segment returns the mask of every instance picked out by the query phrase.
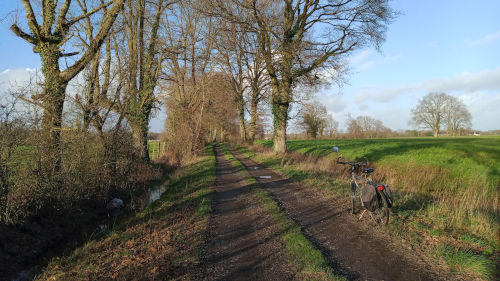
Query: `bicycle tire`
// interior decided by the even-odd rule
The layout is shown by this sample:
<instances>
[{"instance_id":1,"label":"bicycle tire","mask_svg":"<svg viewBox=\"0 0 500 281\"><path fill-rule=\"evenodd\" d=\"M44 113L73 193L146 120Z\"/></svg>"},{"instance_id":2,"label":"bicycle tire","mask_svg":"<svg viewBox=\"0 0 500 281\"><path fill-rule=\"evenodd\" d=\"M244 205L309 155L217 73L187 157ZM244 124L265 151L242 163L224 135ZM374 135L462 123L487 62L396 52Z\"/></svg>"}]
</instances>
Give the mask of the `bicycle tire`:
<instances>
[{"instance_id":1,"label":"bicycle tire","mask_svg":"<svg viewBox=\"0 0 500 281\"><path fill-rule=\"evenodd\" d=\"M377 192L380 197L382 205L374 211L370 213L370 214L375 223L379 225L383 224L387 225L389 221L389 217L390 215L387 200L384 193L381 191L377 190Z\"/></svg>"},{"instance_id":2,"label":"bicycle tire","mask_svg":"<svg viewBox=\"0 0 500 281\"><path fill-rule=\"evenodd\" d=\"M356 186L354 182L351 182L351 214L355 214L355 210L356 206L355 201L356 203Z\"/></svg>"}]
</instances>

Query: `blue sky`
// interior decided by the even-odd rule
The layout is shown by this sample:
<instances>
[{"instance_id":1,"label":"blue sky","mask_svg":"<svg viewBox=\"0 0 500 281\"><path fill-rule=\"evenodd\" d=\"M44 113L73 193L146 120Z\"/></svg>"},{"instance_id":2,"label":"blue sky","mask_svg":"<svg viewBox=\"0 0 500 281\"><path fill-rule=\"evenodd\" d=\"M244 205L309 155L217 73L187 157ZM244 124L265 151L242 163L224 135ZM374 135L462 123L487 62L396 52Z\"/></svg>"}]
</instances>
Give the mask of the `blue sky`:
<instances>
[{"instance_id":1,"label":"blue sky","mask_svg":"<svg viewBox=\"0 0 500 281\"><path fill-rule=\"evenodd\" d=\"M408 0L392 1L393 7L403 13L390 25L381 53L369 48L359 50L350 58L351 74L349 80L349 85L345 85L341 93L334 88L317 93L317 99L327 106L328 110L343 128L347 114L354 116L367 115L382 120L384 124L392 129L408 129L412 109L424 95L432 91L442 91L457 97L464 101L472 115L473 128L481 130L500 129L500 47L500 1L496 0L465 1L437 0L414 1ZM21 21L24 15L20 1L16 0L1 0L0 7L0 74L0 88L8 81L23 79L26 68L32 69L40 67L39 57L32 53L31 46L13 35L9 28L16 14L11 12L17 7L22 9L18 16ZM151 121L151 130L162 131L164 114L160 114Z\"/></svg>"},{"instance_id":2,"label":"blue sky","mask_svg":"<svg viewBox=\"0 0 500 281\"><path fill-rule=\"evenodd\" d=\"M335 118L344 124L348 113L353 116L369 115L381 120L387 126L393 129L404 129L409 128L408 122L411 117L411 110L424 95L432 91L442 91L460 98L467 106L473 117L473 127L482 130L500 129L499 109L500 105L500 34L500 1L411 1L393 1L393 7L403 13L389 28L381 54L373 49L360 50L350 58L350 64L353 72L349 80L350 85L346 85L340 95L336 89L320 92L317 99L323 102Z\"/></svg>"}]
</instances>

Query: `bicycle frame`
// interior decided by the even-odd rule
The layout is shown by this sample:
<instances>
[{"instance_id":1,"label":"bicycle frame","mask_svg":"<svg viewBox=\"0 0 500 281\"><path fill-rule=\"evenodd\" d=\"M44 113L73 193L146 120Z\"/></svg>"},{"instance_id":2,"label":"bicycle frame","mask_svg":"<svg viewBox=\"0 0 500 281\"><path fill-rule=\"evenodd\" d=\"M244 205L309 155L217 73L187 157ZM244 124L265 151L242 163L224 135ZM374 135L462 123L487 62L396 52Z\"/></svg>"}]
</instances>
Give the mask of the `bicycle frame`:
<instances>
[{"instance_id":1,"label":"bicycle frame","mask_svg":"<svg viewBox=\"0 0 500 281\"><path fill-rule=\"evenodd\" d=\"M358 193L359 200L364 210L358 219L359 221L367 210L363 202L362 198L363 190L367 184L372 184L379 187L379 184L373 182L368 175L369 173L373 172L374 168L365 169L368 165L368 161L365 157L365 162L350 162L340 161L341 157L337 158L337 163L342 164L346 164L350 165L351 175L351 196L352 206L351 211L354 215L355 212L356 190ZM382 205L373 211L369 211L370 215L374 221L378 224L384 223L384 221L387 225L389 217L389 211L387 207L387 200L382 192L377 188L377 195Z\"/></svg>"},{"instance_id":2,"label":"bicycle frame","mask_svg":"<svg viewBox=\"0 0 500 281\"><path fill-rule=\"evenodd\" d=\"M354 183L357 190L359 194L359 201L360 201L362 206L364 207L364 204L361 198L362 192L362 190L360 182L362 182L364 186L368 181L372 181L371 180L365 173L364 177L363 177L359 175L354 171L351 172L352 182ZM355 193L354 192L353 196L356 197Z\"/></svg>"}]
</instances>

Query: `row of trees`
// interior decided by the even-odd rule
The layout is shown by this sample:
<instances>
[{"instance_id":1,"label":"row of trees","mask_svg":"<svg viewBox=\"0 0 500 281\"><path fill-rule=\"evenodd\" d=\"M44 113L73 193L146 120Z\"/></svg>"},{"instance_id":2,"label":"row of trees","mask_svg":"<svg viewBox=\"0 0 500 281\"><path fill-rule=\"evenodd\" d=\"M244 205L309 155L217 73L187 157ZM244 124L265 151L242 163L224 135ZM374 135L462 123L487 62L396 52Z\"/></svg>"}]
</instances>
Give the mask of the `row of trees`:
<instances>
[{"instance_id":1,"label":"row of trees","mask_svg":"<svg viewBox=\"0 0 500 281\"><path fill-rule=\"evenodd\" d=\"M335 79L340 79L346 56L359 48L369 45L379 46L383 40L387 25L394 15L386 0L372 1L365 0L321 1L317 0L295 1L265 1L233 0L229 1L121 0L100 1L84 0L43 1L38 8L28 0L21 0L26 11L27 30L14 23L11 28L14 33L34 46L34 51L40 55L44 80L42 93L31 98L43 108L42 131L43 152L42 167L47 178L56 178L61 169L63 114L67 84L86 67L86 92L78 94L78 100L84 113L83 128L93 127L101 131L111 111L121 117L133 132L137 150L141 157L147 158L147 138L148 123L159 93L158 81L166 81L161 89L168 97L169 118L188 118L182 123L193 128L192 150L196 149L199 137L204 134L204 111L208 101L206 90L210 79L219 71L227 76L230 87L223 90L235 101L239 120L241 140L253 139L257 116L252 113L248 131L245 122L245 96L250 97L250 113L258 112L258 105L265 93L269 93L274 126L274 151L282 152L286 151L286 131L290 108L294 101L296 87L306 84L316 84L325 69L335 73ZM66 67L61 68L61 59L65 59Z\"/></svg>"}]
</instances>

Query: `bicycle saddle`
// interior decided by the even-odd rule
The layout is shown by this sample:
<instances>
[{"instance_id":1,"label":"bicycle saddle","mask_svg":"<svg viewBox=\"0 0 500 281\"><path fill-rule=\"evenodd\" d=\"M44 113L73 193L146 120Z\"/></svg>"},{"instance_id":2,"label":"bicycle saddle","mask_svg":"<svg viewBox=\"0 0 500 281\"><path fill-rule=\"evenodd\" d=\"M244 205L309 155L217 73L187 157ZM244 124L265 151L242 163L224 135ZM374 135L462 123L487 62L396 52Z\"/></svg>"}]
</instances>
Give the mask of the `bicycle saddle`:
<instances>
[{"instance_id":1,"label":"bicycle saddle","mask_svg":"<svg viewBox=\"0 0 500 281\"><path fill-rule=\"evenodd\" d=\"M364 173L368 174L374 172L375 169L373 168L363 168L362 171L362 173Z\"/></svg>"}]
</instances>

